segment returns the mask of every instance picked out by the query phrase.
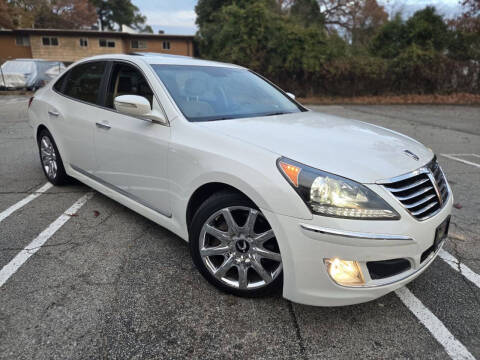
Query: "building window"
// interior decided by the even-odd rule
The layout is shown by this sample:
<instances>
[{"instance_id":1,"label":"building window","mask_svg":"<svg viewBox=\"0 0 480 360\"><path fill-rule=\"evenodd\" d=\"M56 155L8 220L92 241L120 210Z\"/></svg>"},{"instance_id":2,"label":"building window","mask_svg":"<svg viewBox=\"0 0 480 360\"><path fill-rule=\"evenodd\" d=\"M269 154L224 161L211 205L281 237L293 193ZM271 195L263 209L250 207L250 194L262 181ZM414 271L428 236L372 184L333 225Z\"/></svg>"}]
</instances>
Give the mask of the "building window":
<instances>
[{"instance_id":1,"label":"building window","mask_svg":"<svg viewBox=\"0 0 480 360\"><path fill-rule=\"evenodd\" d=\"M88 45L88 39L86 38L80 38L80 46L83 47L87 47Z\"/></svg>"},{"instance_id":2,"label":"building window","mask_svg":"<svg viewBox=\"0 0 480 360\"><path fill-rule=\"evenodd\" d=\"M146 41L144 40L131 40L131 48L134 49L144 49L148 46L146 46Z\"/></svg>"},{"instance_id":3,"label":"building window","mask_svg":"<svg viewBox=\"0 0 480 360\"><path fill-rule=\"evenodd\" d=\"M114 48L115 46L115 41L111 40L103 39L99 39L99 46L101 47L105 47Z\"/></svg>"},{"instance_id":4,"label":"building window","mask_svg":"<svg viewBox=\"0 0 480 360\"><path fill-rule=\"evenodd\" d=\"M57 37L42 37L42 44L45 46L58 46L59 42Z\"/></svg>"},{"instance_id":5,"label":"building window","mask_svg":"<svg viewBox=\"0 0 480 360\"><path fill-rule=\"evenodd\" d=\"M163 41L163 49L166 50L170 50L170 42L168 41Z\"/></svg>"},{"instance_id":6,"label":"building window","mask_svg":"<svg viewBox=\"0 0 480 360\"><path fill-rule=\"evenodd\" d=\"M16 39L16 45L21 46L30 46L29 37L27 36L17 36Z\"/></svg>"}]
</instances>

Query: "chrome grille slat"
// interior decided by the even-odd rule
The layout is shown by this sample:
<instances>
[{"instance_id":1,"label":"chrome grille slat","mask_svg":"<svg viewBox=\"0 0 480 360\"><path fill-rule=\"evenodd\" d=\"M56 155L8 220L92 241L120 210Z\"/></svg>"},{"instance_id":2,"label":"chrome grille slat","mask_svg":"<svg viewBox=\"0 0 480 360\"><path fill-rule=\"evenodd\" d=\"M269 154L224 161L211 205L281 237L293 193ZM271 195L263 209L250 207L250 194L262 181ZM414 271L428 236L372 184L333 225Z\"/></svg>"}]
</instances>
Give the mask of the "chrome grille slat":
<instances>
[{"instance_id":1,"label":"chrome grille slat","mask_svg":"<svg viewBox=\"0 0 480 360\"><path fill-rule=\"evenodd\" d=\"M399 188L395 188L387 186L386 187L389 191L394 192L400 192L414 188L430 180L427 178L418 181L412 184L407 185Z\"/></svg>"},{"instance_id":2,"label":"chrome grille slat","mask_svg":"<svg viewBox=\"0 0 480 360\"><path fill-rule=\"evenodd\" d=\"M425 212L433 207L439 203L433 202L417 211L413 211L410 213L415 216L425 213Z\"/></svg>"},{"instance_id":3,"label":"chrome grille slat","mask_svg":"<svg viewBox=\"0 0 480 360\"><path fill-rule=\"evenodd\" d=\"M414 208L427 202L432 199L436 197L436 194L432 194L427 197L412 204L405 205L406 208L409 209Z\"/></svg>"},{"instance_id":4,"label":"chrome grille slat","mask_svg":"<svg viewBox=\"0 0 480 360\"><path fill-rule=\"evenodd\" d=\"M424 188L414 193L407 196L396 196L398 200L402 201L409 200L410 200L423 194L429 191L431 191L435 189L431 186Z\"/></svg>"},{"instance_id":5,"label":"chrome grille slat","mask_svg":"<svg viewBox=\"0 0 480 360\"><path fill-rule=\"evenodd\" d=\"M435 215L444 205L448 198L448 185L443 171L434 158L431 162L420 168L407 174L396 177L393 179L380 182L405 208L413 217L420 221L425 220Z\"/></svg>"}]
</instances>

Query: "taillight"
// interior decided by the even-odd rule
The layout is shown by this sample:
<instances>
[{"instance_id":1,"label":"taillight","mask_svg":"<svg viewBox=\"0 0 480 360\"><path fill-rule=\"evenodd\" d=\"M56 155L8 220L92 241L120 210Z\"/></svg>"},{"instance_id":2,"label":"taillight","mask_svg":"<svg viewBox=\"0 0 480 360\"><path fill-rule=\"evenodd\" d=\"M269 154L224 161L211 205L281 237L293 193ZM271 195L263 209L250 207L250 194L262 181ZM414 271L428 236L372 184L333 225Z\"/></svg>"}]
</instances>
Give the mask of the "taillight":
<instances>
[{"instance_id":1,"label":"taillight","mask_svg":"<svg viewBox=\"0 0 480 360\"><path fill-rule=\"evenodd\" d=\"M29 109L34 99L33 95L32 98L31 96L28 102L28 107Z\"/></svg>"}]
</instances>

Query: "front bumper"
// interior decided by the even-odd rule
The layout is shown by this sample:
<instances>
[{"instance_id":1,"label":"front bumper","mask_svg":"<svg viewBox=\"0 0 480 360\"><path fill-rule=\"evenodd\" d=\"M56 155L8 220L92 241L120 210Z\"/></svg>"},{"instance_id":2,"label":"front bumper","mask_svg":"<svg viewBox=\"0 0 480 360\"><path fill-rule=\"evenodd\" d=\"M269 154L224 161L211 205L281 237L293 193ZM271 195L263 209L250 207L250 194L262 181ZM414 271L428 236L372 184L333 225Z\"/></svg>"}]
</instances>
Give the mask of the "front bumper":
<instances>
[{"instance_id":1,"label":"front bumper","mask_svg":"<svg viewBox=\"0 0 480 360\"><path fill-rule=\"evenodd\" d=\"M421 262L422 253L432 246L434 240L436 228L450 215L454 197L450 195L443 208L432 218L419 222L399 207L402 218L397 221L354 220L314 216L311 220L299 219L274 213L266 210L262 210L273 229L280 247L284 271L284 279L283 296L292 301L304 304L322 306L337 306L354 304L373 300L407 284L425 271L435 258L438 253L432 253ZM361 287L348 287L339 285L332 280L328 274L324 259L337 257L344 260L358 261L367 283ZM407 259L410 263L410 269L393 276L377 280L370 278L366 263L372 261L381 261L399 258Z\"/></svg>"}]
</instances>

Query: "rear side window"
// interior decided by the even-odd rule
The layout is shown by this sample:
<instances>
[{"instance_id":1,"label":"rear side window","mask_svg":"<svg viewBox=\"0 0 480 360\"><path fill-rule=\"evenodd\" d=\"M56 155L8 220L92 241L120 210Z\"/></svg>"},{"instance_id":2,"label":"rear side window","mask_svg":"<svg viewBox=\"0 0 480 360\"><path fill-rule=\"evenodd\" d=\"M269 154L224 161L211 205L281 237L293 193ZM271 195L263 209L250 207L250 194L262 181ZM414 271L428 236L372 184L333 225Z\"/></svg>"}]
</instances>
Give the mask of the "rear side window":
<instances>
[{"instance_id":1,"label":"rear side window","mask_svg":"<svg viewBox=\"0 0 480 360\"><path fill-rule=\"evenodd\" d=\"M57 91L61 93L63 93L64 86L63 88L63 86L69 73L65 73L53 86L53 88Z\"/></svg>"},{"instance_id":2,"label":"rear side window","mask_svg":"<svg viewBox=\"0 0 480 360\"><path fill-rule=\"evenodd\" d=\"M96 104L100 90L101 81L104 75L106 64L105 62L88 62L90 63L80 64L69 71L62 93L70 97L83 101Z\"/></svg>"}]
</instances>

